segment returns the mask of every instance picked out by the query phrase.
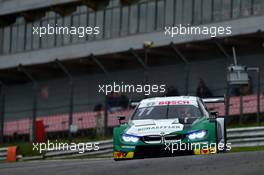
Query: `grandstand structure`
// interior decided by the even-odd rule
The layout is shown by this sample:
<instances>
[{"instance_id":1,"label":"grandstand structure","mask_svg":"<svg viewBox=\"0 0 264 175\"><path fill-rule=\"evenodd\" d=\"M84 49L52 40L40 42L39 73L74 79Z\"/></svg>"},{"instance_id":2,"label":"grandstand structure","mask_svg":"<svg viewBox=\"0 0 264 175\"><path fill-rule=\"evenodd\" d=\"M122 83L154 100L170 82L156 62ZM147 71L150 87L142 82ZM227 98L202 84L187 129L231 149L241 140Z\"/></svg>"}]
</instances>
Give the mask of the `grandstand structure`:
<instances>
[{"instance_id":1,"label":"grandstand structure","mask_svg":"<svg viewBox=\"0 0 264 175\"><path fill-rule=\"evenodd\" d=\"M103 0L99 2L92 0L0 0L0 71L1 93L1 121L4 135L9 136L16 134L29 134L34 116L38 120L43 119L48 132L69 130L69 123L76 123L79 129L94 128L94 105L105 103L105 95L98 93L98 85L116 82L122 82L132 84L163 84L176 87L181 94L195 95L197 85L200 78L204 79L214 96L222 96L226 90L226 67L232 63L232 47L236 48L239 63L248 66L259 66L263 78L264 62L264 1L260 0L138 0ZM208 35L176 35L172 37L165 34L165 27L179 26L180 24L184 26L232 27L232 33L212 37ZM78 27L84 26L99 27L101 32L97 35L88 35L81 37L74 35L50 35L46 34L41 37L34 35L33 27L47 27L48 25L69 27L73 26ZM256 96L251 95L244 98L245 114L252 114L256 112ZM237 97L231 97L230 115L240 115L240 109ZM127 96L132 99L144 98L145 94L135 93L128 93ZM117 124L113 114L109 114L108 126L113 126ZM256 92L256 75L251 73L253 92ZM210 107L219 110L222 116L225 107L217 105ZM126 115L132 111L124 111ZM261 105L264 99L261 95ZM260 111L263 112L263 104Z\"/></svg>"}]
</instances>

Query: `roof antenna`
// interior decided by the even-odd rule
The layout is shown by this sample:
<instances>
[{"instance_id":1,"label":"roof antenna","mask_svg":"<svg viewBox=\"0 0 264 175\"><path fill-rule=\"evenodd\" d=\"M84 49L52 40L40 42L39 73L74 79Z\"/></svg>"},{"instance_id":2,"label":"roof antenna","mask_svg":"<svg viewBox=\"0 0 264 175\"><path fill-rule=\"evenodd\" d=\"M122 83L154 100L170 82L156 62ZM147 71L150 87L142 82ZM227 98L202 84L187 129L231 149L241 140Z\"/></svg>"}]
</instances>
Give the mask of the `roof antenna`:
<instances>
[{"instance_id":1,"label":"roof antenna","mask_svg":"<svg viewBox=\"0 0 264 175\"><path fill-rule=\"evenodd\" d=\"M237 65L237 59L235 47L232 47L233 55L234 61L234 65Z\"/></svg>"}]
</instances>

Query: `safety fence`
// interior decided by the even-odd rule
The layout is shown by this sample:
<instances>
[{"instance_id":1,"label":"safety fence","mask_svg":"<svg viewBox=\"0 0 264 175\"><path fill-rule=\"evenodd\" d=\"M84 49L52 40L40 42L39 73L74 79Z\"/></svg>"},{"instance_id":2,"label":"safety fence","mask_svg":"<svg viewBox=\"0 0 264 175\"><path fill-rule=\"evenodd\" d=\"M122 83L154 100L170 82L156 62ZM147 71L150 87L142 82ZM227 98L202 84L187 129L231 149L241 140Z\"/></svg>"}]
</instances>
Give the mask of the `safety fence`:
<instances>
[{"instance_id":1,"label":"safety fence","mask_svg":"<svg viewBox=\"0 0 264 175\"><path fill-rule=\"evenodd\" d=\"M248 114L255 114L257 111L257 95L247 95L249 96L237 97L231 97L229 107L229 116L236 116ZM100 110L98 116L98 112L79 112L73 113L73 124L77 126L78 130L91 129L96 127L96 121L98 120L102 123L104 123L104 112ZM37 117L37 120L42 120L44 124L46 132L56 132L67 131L69 128L69 115L65 113L66 114L61 114L45 116L41 116ZM16 134L18 135L29 134L32 122L30 118L25 118L27 119L23 119L12 121L6 121L4 124L4 135L9 136ZM107 112L107 127L113 127L118 125L117 116L126 116L126 121L129 119L134 109L129 109L124 111L114 112ZM224 103L211 103L206 106L211 110L218 111L220 116L225 116L225 107ZM264 112L264 97L262 94L260 97L260 112ZM97 118L99 115L99 119Z\"/></svg>"},{"instance_id":2,"label":"safety fence","mask_svg":"<svg viewBox=\"0 0 264 175\"><path fill-rule=\"evenodd\" d=\"M241 147L260 146L264 146L264 127L251 127L249 128L244 128L228 129L227 132L228 142L232 143L232 147Z\"/></svg>"},{"instance_id":3,"label":"safety fence","mask_svg":"<svg viewBox=\"0 0 264 175\"><path fill-rule=\"evenodd\" d=\"M63 115L59 115L38 117L37 120L43 120L45 127L45 131L48 132L54 132L67 131L69 127L68 121L69 117L67 114L61 114ZM73 116L73 125L77 125L78 130L95 128L96 126L96 117L98 117L97 112L78 112L80 113L75 113ZM30 131L31 121L30 119L24 119L20 120L12 121L8 122L5 122L4 133L4 134L8 136L12 136L14 133L19 134L29 134ZM125 110L127 111L123 111L111 113L108 114L108 127L112 127L118 125L118 123L117 116L122 115L122 116L126 116L126 122L132 112L132 110ZM100 122L103 123L103 114L101 114Z\"/></svg>"},{"instance_id":4,"label":"safety fence","mask_svg":"<svg viewBox=\"0 0 264 175\"><path fill-rule=\"evenodd\" d=\"M7 152L8 148L0 148L0 162L2 160L6 160L7 158Z\"/></svg>"}]
</instances>

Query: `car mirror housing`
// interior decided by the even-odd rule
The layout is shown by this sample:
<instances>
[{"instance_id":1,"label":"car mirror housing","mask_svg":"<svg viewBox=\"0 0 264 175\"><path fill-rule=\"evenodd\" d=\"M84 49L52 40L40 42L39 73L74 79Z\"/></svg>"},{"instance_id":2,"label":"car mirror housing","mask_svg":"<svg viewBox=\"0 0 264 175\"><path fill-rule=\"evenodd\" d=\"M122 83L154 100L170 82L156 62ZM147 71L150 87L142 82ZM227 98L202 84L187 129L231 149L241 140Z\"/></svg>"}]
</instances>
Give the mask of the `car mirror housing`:
<instances>
[{"instance_id":1,"label":"car mirror housing","mask_svg":"<svg viewBox=\"0 0 264 175\"><path fill-rule=\"evenodd\" d=\"M210 116L216 118L218 117L218 112L216 111L210 111Z\"/></svg>"},{"instance_id":2,"label":"car mirror housing","mask_svg":"<svg viewBox=\"0 0 264 175\"><path fill-rule=\"evenodd\" d=\"M218 117L218 112L216 111L210 111L210 115L209 120L211 122L215 122L217 117Z\"/></svg>"},{"instance_id":3,"label":"car mirror housing","mask_svg":"<svg viewBox=\"0 0 264 175\"><path fill-rule=\"evenodd\" d=\"M119 124L122 124L122 121L125 120L126 117L124 116L118 116L117 118L119 122Z\"/></svg>"}]
</instances>

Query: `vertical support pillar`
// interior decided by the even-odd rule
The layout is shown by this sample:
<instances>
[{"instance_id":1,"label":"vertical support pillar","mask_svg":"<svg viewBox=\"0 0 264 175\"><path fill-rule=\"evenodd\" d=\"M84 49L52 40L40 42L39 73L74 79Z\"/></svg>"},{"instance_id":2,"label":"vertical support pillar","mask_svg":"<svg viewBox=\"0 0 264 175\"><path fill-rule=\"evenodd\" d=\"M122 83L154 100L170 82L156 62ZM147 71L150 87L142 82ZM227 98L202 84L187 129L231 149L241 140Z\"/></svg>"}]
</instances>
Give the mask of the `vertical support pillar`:
<instances>
[{"instance_id":1,"label":"vertical support pillar","mask_svg":"<svg viewBox=\"0 0 264 175\"><path fill-rule=\"evenodd\" d=\"M107 97L106 95L104 102L104 136L106 137L108 133L108 106L107 101Z\"/></svg>"},{"instance_id":2,"label":"vertical support pillar","mask_svg":"<svg viewBox=\"0 0 264 175\"><path fill-rule=\"evenodd\" d=\"M239 121L239 125L242 125L243 121L242 123L243 119L243 97L244 96L240 95L240 114Z\"/></svg>"},{"instance_id":3,"label":"vertical support pillar","mask_svg":"<svg viewBox=\"0 0 264 175\"><path fill-rule=\"evenodd\" d=\"M2 84L0 84L0 143L3 143L4 139L4 124L5 118L4 120L5 116L4 118L5 110L5 97L4 88Z\"/></svg>"},{"instance_id":4,"label":"vertical support pillar","mask_svg":"<svg viewBox=\"0 0 264 175\"><path fill-rule=\"evenodd\" d=\"M38 93L38 89L37 82L30 73L31 72L29 72L25 69L23 65L20 64L18 67L18 70L22 72L23 72L23 73L32 83L32 89L34 94L33 95L33 102L32 119L32 124L30 139L31 142L35 142L36 136L36 126L37 110L37 103Z\"/></svg>"},{"instance_id":5,"label":"vertical support pillar","mask_svg":"<svg viewBox=\"0 0 264 175\"><path fill-rule=\"evenodd\" d=\"M33 103L32 118L32 132L30 140L33 142L37 141L36 140L36 126L37 110L37 105L38 101L37 103L38 99L37 101L38 95L38 91L37 84L34 82L32 86L33 92L34 93L33 96Z\"/></svg>"},{"instance_id":6,"label":"vertical support pillar","mask_svg":"<svg viewBox=\"0 0 264 175\"><path fill-rule=\"evenodd\" d=\"M71 128L73 121L73 111L74 105L73 107L74 103L73 105L74 101L74 85L71 79L70 82L70 99L69 114L69 131L68 135L70 140L72 139L72 135Z\"/></svg>"},{"instance_id":7,"label":"vertical support pillar","mask_svg":"<svg viewBox=\"0 0 264 175\"><path fill-rule=\"evenodd\" d=\"M257 83L257 122L259 126L260 124L261 121L260 120L260 96L261 82L260 83L261 80L260 75L260 71L258 68L257 73L257 80L258 78Z\"/></svg>"},{"instance_id":8,"label":"vertical support pillar","mask_svg":"<svg viewBox=\"0 0 264 175\"><path fill-rule=\"evenodd\" d=\"M57 59L56 58L55 62L62 71L66 74L69 79L70 89L70 95L69 110L69 114L68 131L68 136L70 142L72 138L72 132L71 128L72 130L73 119L74 97L74 85L73 78L68 69Z\"/></svg>"},{"instance_id":9,"label":"vertical support pillar","mask_svg":"<svg viewBox=\"0 0 264 175\"><path fill-rule=\"evenodd\" d=\"M4 35L2 34L4 34L4 30L3 27L0 26L0 54L4 53L3 52L4 39Z\"/></svg>"}]
</instances>

